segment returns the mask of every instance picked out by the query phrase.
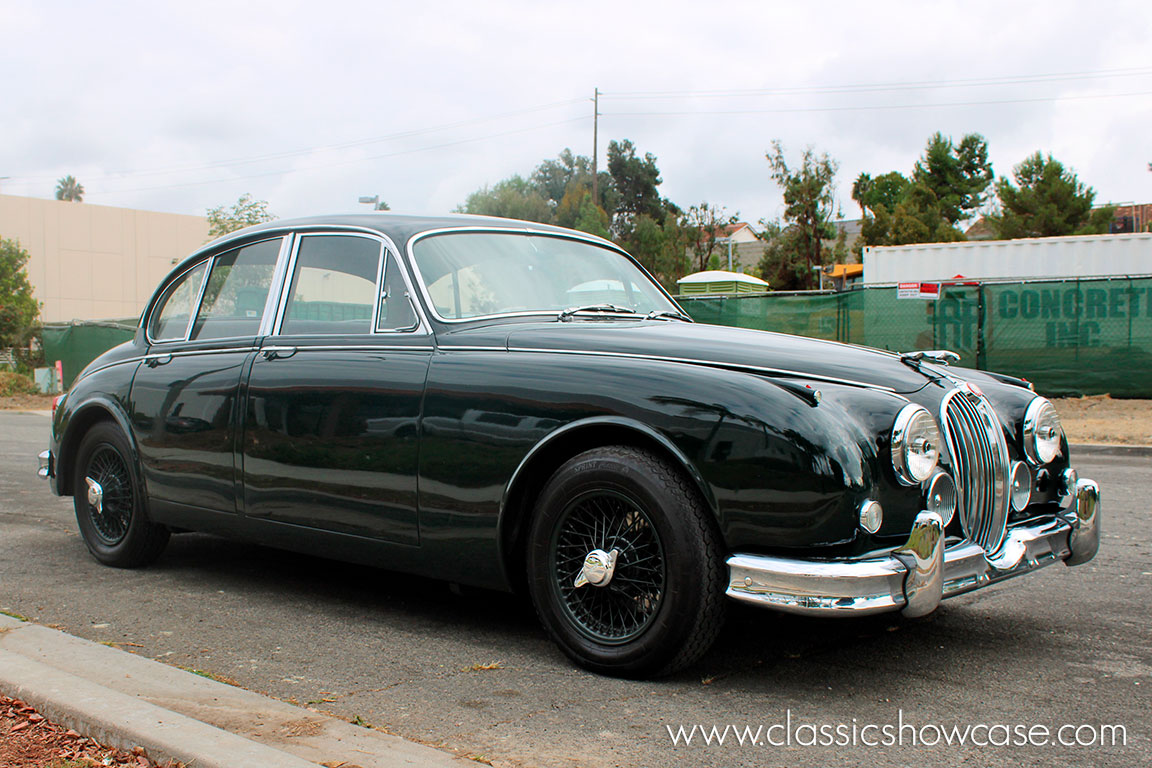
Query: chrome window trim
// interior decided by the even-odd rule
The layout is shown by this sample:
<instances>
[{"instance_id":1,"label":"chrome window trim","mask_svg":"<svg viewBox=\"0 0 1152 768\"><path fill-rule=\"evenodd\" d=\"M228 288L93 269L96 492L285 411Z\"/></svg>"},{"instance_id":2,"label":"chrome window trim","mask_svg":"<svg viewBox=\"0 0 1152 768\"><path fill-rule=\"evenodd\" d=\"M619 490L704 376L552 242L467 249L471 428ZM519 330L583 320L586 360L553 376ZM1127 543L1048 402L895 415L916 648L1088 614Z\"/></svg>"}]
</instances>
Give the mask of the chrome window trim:
<instances>
[{"instance_id":1,"label":"chrome window trim","mask_svg":"<svg viewBox=\"0 0 1152 768\"><path fill-rule=\"evenodd\" d=\"M218 257L237 249L254 245L279 238L285 239L284 232L255 240L249 243L213 253L204 260L193 260L197 254L204 253L207 249L201 249L188 258L193 261L187 269L181 271L178 276L169 281L168 286L203 262L208 265L196 298L196 302L184 335L182 339L160 340L153 339L150 334L152 318L151 311L145 321L145 338L149 345L170 344L201 340L190 339L190 333L200 313L202 301L209 280ZM269 298L275 292L276 282L276 271L284 252L284 246L282 242L269 287ZM222 337L202 340L206 342L251 338L253 336L246 335L237 337ZM266 317L262 316L261 323L254 336L260 337ZM266 298L264 313L268 312L268 298Z\"/></svg>"},{"instance_id":2,"label":"chrome window trim","mask_svg":"<svg viewBox=\"0 0 1152 768\"><path fill-rule=\"evenodd\" d=\"M440 322L447 324L458 324L493 319L544 315L553 317L560 311L544 310L478 315L472 317L456 319L444 318L437 312L414 254L414 246L421 240L429 237L447 234L476 233L488 233L511 234L550 237L582 242L616 252L625 257L647 277L674 309L684 312L681 307L655 278L632 256L615 244L596 236L564 231L560 232L522 227L503 227L462 226L433 229L421 232L410 238L407 244L407 252L411 270L429 314ZM645 313L637 313L636 317L643 317Z\"/></svg>"},{"instance_id":3,"label":"chrome window trim","mask_svg":"<svg viewBox=\"0 0 1152 768\"><path fill-rule=\"evenodd\" d=\"M186 325L184 334L181 338L160 340L153 339L151 335L151 327L155 316L156 302L145 315L142 322L145 338L149 345L179 343L187 340L189 329L199 311L199 301L202 296L214 257L209 257L203 260L196 260L169 281L160 295L164 298L166 290L202 264L207 265L199 288L196 294L196 300L192 308L189 321Z\"/></svg>"},{"instance_id":4,"label":"chrome window trim","mask_svg":"<svg viewBox=\"0 0 1152 768\"><path fill-rule=\"evenodd\" d=\"M294 235L283 236L280 250L274 270L264 310L258 332L259 337L270 335L271 330L274 326L278 311L288 259L295 239Z\"/></svg>"},{"instance_id":5,"label":"chrome window trim","mask_svg":"<svg viewBox=\"0 0 1152 768\"><path fill-rule=\"evenodd\" d=\"M334 236L355 236L377 241L381 247L378 259L378 269L374 292L375 298L369 332L351 335L366 337L374 335L395 334L430 335L431 330L417 302L409 299L416 313L417 325L409 329L382 331L378 330L380 302L387 270L387 255L392 254L407 291L411 294L412 288L393 241L382 233L366 228L317 225L299 228L293 233L289 259L284 270L275 320L269 333L264 336L276 337L283 336L282 326L298 261L301 244L307 237ZM349 334L343 333L312 333L308 334L288 334L294 338L326 338Z\"/></svg>"}]
</instances>

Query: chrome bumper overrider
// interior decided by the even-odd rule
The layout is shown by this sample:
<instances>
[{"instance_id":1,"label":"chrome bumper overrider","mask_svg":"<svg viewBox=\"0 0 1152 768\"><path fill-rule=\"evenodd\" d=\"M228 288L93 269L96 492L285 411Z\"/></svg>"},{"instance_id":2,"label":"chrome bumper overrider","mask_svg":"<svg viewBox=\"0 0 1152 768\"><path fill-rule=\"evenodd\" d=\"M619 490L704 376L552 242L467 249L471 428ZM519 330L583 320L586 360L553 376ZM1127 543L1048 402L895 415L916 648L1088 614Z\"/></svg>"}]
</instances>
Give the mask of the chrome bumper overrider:
<instances>
[{"instance_id":1,"label":"chrome bumper overrider","mask_svg":"<svg viewBox=\"0 0 1152 768\"><path fill-rule=\"evenodd\" d=\"M1097 484L1090 480L1078 479L1069 509L1053 517L1009 528L999 549L989 557L980 546L967 541L946 547L940 515L926 511L919 513L907 542L887 556L861 560L815 561L752 555L734 555L727 560L730 571L727 595L737 600L792 613L831 615L860 615L899 610L910 617L932 613L942 599L967 592L1062 560L1068 565L1078 565L1093 559L1099 544L1100 496Z\"/></svg>"},{"instance_id":2,"label":"chrome bumper overrider","mask_svg":"<svg viewBox=\"0 0 1152 768\"><path fill-rule=\"evenodd\" d=\"M38 475L42 478L49 478L54 476L54 458L50 450L44 450L38 456L39 464Z\"/></svg>"}]
</instances>

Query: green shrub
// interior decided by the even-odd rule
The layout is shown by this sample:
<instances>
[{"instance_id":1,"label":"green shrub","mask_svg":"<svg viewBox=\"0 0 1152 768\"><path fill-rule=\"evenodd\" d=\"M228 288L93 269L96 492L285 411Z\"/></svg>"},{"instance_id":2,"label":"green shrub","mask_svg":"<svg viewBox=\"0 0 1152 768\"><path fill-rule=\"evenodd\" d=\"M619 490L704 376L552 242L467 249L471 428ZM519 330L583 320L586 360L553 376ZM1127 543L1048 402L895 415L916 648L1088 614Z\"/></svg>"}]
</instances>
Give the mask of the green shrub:
<instances>
[{"instance_id":1,"label":"green shrub","mask_svg":"<svg viewBox=\"0 0 1152 768\"><path fill-rule=\"evenodd\" d=\"M38 390L32 380L27 376L17 373L6 371L0 371L0 395L5 397L24 394L37 394Z\"/></svg>"}]
</instances>

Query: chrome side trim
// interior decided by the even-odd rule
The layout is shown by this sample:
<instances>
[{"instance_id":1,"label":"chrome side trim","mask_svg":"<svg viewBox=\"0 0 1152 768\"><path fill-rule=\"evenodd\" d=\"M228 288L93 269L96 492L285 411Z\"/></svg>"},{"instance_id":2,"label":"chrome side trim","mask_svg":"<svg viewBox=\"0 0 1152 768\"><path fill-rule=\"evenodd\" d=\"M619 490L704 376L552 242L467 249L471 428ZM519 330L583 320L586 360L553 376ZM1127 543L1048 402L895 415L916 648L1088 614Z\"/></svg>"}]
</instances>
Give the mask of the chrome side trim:
<instances>
[{"instance_id":1,"label":"chrome side trim","mask_svg":"<svg viewBox=\"0 0 1152 768\"><path fill-rule=\"evenodd\" d=\"M83 378L85 379L94 374L102 371L122 365L139 363L146 358L143 356L138 356L106 364L86 372ZM74 387L83 379L78 377L72 386Z\"/></svg>"},{"instance_id":2,"label":"chrome side trim","mask_svg":"<svg viewBox=\"0 0 1152 768\"><path fill-rule=\"evenodd\" d=\"M39 477L47 479L54 476L54 458L50 450L46 450L38 453L38 459L39 467L37 473Z\"/></svg>"},{"instance_id":3,"label":"chrome side trim","mask_svg":"<svg viewBox=\"0 0 1152 768\"><path fill-rule=\"evenodd\" d=\"M1057 515L1009 528L1002 547L990 557L981 546L966 540L946 547L941 517L933 512L920 512L907 542L889 555L858 560L812 560L741 554L728 557L729 581L726 596L747 603L791 613L831 616L860 615L901 610L908 616L920 616L932 612L942 600L1029 572L1061 560L1070 566L1089 561L1095 555L1099 541L1099 489L1093 481L1081 480L1071 515Z\"/></svg>"},{"instance_id":4,"label":"chrome side trim","mask_svg":"<svg viewBox=\"0 0 1152 768\"><path fill-rule=\"evenodd\" d=\"M382 351L416 351L428 353L435 349L432 345L398 344L332 345L310 345L298 345L290 347L276 346L263 346L260 351L271 350L281 350L292 349L298 352L313 351L367 351L371 352Z\"/></svg>"},{"instance_id":5,"label":"chrome side trim","mask_svg":"<svg viewBox=\"0 0 1152 768\"><path fill-rule=\"evenodd\" d=\"M508 351L519 352L563 354L609 357L678 363L721 368L792 378L801 378L895 393L894 389L886 386L852 380L814 374L807 372L795 371L722 361L674 357L668 356L603 351L518 347L510 347Z\"/></svg>"},{"instance_id":6,"label":"chrome side trim","mask_svg":"<svg viewBox=\"0 0 1152 768\"><path fill-rule=\"evenodd\" d=\"M145 363L152 361L160 361L166 358L169 360L178 357L186 357L230 353L246 353L260 350L258 346L253 345L245 347L228 347L208 349L167 351L146 355L141 358Z\"/></svg>"}]
</instances>

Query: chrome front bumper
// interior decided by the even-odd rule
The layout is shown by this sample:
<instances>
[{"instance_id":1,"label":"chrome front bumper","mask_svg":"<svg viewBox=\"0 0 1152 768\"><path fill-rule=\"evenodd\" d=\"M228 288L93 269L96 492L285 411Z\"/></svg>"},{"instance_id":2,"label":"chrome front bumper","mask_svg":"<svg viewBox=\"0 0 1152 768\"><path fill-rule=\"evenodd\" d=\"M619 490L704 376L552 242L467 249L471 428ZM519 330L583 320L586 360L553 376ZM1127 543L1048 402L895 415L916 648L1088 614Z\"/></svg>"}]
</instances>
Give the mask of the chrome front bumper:
<instances>
[{"instance_id":1,"label":"chrome front bumper","mask_svg":"<svg viewBox=\"0 0 1152 768\"><path fill-rule=\"evenodd\" d=\"M941 600L1043 567L1061 559L1070 566L1090 561L1099 549L1100 495L1097 483L1082 478L1077 483L1069 509L1043 521L1008 528L1002 546L990 557L977 545L966 541L946 547L942 520L936 512L921 511L905 544L886 556L861 560L815 561L751 555L734 555L727 560L730 572L727 595L737 600L792 613L827 615L860 615L899 610L910 617L932 613Z\"/></svg>"}]
</instances>

